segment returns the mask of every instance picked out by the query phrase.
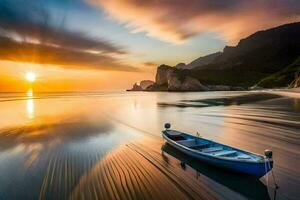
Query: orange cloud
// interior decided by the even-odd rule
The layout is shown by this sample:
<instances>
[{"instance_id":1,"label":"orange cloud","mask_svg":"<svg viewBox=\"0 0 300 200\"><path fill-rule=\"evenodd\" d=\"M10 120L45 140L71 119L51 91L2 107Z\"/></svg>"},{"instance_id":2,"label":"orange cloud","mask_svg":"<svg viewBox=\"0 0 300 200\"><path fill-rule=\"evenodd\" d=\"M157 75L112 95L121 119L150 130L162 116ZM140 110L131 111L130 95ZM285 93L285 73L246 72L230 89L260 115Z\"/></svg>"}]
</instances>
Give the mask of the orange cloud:
<instances>
[{"instance_id":1,"label":"orange cloud","mask_svg":"<svg viewBox=\"0 0 300 200\"><path fill-rule=\"evenodd\" d=\"M148 36L160 39L160 40L172 43L179 44L196 35L206 32L216 32L218 36L227 41L235 42L242 37L244 37L258 30L272 27L281 24L295 21L300 19L300 1L296 0L239 0L218 0L214 1L208 0L162 0L158 1L148 0L87 0L92 4L97 6L105 11L110 18L117 20L125 24L134 32L145 32Z\"/></svg>"}]
</instances>

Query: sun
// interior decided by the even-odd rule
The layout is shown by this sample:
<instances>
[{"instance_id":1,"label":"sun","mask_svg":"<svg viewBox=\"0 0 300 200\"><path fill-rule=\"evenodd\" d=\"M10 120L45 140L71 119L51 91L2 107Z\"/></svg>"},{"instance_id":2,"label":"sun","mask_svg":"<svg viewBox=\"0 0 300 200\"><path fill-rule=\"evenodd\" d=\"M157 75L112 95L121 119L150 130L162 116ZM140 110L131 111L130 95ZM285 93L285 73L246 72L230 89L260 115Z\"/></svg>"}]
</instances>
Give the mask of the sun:
<instances>
[{"instance_id":1,"label":"sun","mask_svg":"<svg viewBox=\"0 0 300 200\"><path fill-rule=\"evenodd\" d=\"M29 82L34 82L36 79L36 74L33 72L27 72L25 76L26 80Z\"/></svg>"}]
</instances>

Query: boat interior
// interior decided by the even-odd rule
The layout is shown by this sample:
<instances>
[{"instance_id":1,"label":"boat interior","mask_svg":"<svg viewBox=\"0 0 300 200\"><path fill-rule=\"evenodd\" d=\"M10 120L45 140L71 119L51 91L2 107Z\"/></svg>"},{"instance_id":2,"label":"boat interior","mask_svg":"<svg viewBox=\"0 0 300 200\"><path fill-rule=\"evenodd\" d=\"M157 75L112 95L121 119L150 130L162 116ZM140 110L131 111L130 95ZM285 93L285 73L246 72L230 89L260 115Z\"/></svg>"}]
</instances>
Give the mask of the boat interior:
<instances>
[{"instance_id":1,"label":"boat interior","mask_svg":"<svg viewBox=\"0 0 300 200\"><path fill-rule=\"evenodd\" d=\"M170 139L188 148L193 149L205 154L218 157L222 157L237 160L246 160L257 161L262 159L264 157L254 154L250 153L224 145L214 142L210 140L203 139L203 138L190 135L177 131L171 130L167 130L166 132L166 136Z\"/></svg>"}]
</instances>

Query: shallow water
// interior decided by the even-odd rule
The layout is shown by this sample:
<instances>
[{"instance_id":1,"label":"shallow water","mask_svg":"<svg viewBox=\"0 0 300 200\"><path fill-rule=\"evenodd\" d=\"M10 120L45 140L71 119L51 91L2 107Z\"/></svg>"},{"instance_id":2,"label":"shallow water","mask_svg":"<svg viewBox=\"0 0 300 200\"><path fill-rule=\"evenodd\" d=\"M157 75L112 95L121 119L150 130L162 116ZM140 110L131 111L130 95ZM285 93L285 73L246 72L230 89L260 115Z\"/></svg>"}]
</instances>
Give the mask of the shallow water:
<instances>
[{"instance_id":1,"label":"shallow water","mask_svg":"<svg viewBox=\"0 0 300 200\"><path fill-rule=\"evenodd\" d=\"M149 137L161 142L160 132L165 122L170 122L174 128L194 134L198 132L204 137L253 152L262 154L265 148L272 149L274 154L274 174L280 189L275 190L271 175L253 181L239 175L235 175L215 169L193 160L184 160L185 163L203 177L200 182L216 192L218 198L231 199L300 199L300 175L300 99L265 93L233 92L173 93L145 93L141 92L119 93L44 93L36 94L29 91L27 94L19 93L1 93L0 98L0 199L64 199L89 191L84 184L90 175L99 176L105 159L118 158L119 154L110 154L126 144ZM168 156L174 158L179 162L186 158L170 148L166 150ZM125 159L117 165L126 168L134 173L136 165ZM94 191L111 190L118 193L111 188L118 186L108 186L97 188L93 187ZM149 143L145 144L157 151L162 147ZM145 187L152 185L149 181L144 183ZM140 194L143 198L149 193ZM126 155L124 148L121 152ZM126 175L119 174L121 178Z\"/></svg>"}]
</instances>

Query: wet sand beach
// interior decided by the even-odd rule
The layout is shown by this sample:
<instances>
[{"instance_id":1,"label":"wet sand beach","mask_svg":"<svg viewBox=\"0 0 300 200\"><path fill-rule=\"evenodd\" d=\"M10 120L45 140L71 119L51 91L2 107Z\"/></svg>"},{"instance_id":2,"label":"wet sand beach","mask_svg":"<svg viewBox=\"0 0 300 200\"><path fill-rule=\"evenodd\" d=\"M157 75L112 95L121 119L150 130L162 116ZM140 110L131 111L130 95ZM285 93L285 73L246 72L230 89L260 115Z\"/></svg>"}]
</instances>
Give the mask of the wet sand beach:
<instances>
[{"instance_id":1,"label":"wet sand beach","mask_svg":"<svg viewBox=\"0 0 300 200\"><path fill-rule=\"evenodd\" d=\"M110 153L106 156L91 169L89 173L82 177L72 193L72 199L78 199L79 197L83 199L169 199L218 199L215 193L208 187L200 182L191 174L182 170L178 161L169 156L163 156L160 150L162 142L152 139L143 139L142 141L138 141L127 144Z\"/></svg>"}]
</instances>

